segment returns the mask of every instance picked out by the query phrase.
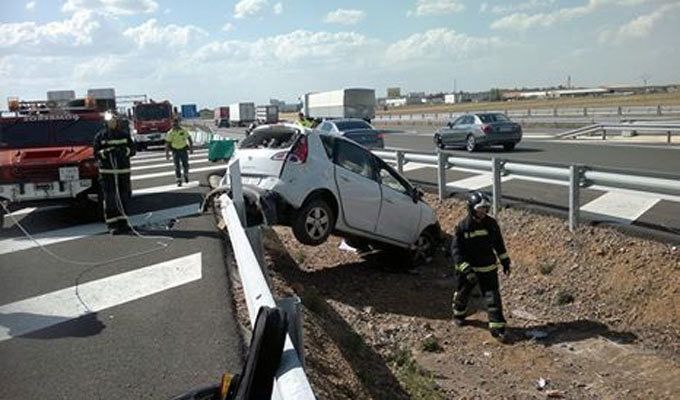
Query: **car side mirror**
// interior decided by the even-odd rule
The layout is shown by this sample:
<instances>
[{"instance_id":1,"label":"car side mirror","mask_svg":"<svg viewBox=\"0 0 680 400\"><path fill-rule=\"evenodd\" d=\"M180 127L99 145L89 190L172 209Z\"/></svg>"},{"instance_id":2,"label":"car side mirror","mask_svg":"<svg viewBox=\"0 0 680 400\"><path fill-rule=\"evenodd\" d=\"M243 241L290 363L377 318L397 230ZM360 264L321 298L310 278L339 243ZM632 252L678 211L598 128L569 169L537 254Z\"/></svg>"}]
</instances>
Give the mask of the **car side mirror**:
<instances>
[{"instance_id":1,"label":"car side mirror","mask_svg":"<svg viewBox=\"0 0 680 400\"><path fill-rule=\"evenodd\" d=\"M452 122L448 122L447 125L448 128L453 128L454 124Z\"/></svg>"},{"instance_id":2,"label":"car side mirror","mask_svg":"<svg viewBox=\"0 0 680 400\"><path fill-rule=\"evenodd\" d=\"M412 198L414 202L414 203L418 203L418 201L422 200L424 196L424 192L418 187L414 187L411 193L412 194Z\"/></svg>"}]
</instances>

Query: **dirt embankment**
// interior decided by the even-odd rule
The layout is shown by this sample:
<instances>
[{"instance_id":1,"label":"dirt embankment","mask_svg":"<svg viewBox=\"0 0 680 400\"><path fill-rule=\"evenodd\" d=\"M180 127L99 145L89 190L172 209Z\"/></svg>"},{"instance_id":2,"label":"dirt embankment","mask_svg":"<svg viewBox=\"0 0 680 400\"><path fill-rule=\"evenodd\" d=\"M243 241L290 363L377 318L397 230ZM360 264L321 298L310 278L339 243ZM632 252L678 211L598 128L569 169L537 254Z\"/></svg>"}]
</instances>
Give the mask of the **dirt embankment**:
<instances>
[{"instance_id":1,"label":"dirt embankment","mask_svg":"<svg viewBox=\"0 0 680 400\"><path fill-rule=\"evenodd\" d=\"M265 242L269 272L277 296L301 295L304 307L307 371L317 396L323 399L402 399L571 398L575 399L680 398L680 249L669 245L629 237L611 229L585 227L572 235L562 220L513 209L503 210L499 218L514 265L511 277L501 279L505 313L510 325L510 345L496 343L486 331L486 315L481 311L469 317L470 325L458 329L451 324L450 301L454 285L453 271L442 256L412 272L403 272L398 261L380 254L365 259L337 248L341 240L333 238L319 248L300 245L286 228L267 231ZM429 195L427 199L436 208L443 228L449 232L463 213L462 203L452 198L441 203Z\"/></svg>"}]
</instances>

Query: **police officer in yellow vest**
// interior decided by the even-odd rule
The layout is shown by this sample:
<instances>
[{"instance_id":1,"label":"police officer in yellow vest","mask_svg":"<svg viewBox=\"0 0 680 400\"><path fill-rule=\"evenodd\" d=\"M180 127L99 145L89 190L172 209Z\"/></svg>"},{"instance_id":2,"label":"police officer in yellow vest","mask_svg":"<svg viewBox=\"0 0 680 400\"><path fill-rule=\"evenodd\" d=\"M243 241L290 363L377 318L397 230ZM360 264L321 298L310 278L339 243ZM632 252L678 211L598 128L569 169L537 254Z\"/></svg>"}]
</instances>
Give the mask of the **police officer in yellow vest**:
<instances>
[{"instance_id":1,"label":"police officer in yellow vest","mask_svg":"<svg viewBox=\"0 0 680 400\"><path fill-rule=\"evenodd\" d=\"M99 180L105 221L111 234L116 234L130 229L126 218L127 206L131 197L130 170L130 157L135 154L135 147L124 121L117 114L110 112L105 112L106 127L96 134L93 145L94 155L98 163L100 176Z\"/></svg>"},{"instance_id":2,"label":"police officer in yellow vest","mask_svg":"<svg viewBox=\"0 0 680 400\"><path fill-rule=\"evenodd\" d=\"M311 120L310 120L305 117L304 113L300 112L299 111L298 116L297 124L307 128L313 128L315 123Z\"/></svg>"},{"instance_id":3,"label":"police officer in yellow vest","mask_svg":"<svg viewBox=\"0 0 680 400\"><path fill-rule=\"evenodd\" d=\"M180 126L178 118L173 121L173 128L166 134L166 159L169 159L170 151L172 151L172 153L175 169L175 173L178 187L182 185L182 171L183 169L184 182L189 183L189 160L188 153L193 153L193 143L190 134Z\"/></svg>"}]
</instances>

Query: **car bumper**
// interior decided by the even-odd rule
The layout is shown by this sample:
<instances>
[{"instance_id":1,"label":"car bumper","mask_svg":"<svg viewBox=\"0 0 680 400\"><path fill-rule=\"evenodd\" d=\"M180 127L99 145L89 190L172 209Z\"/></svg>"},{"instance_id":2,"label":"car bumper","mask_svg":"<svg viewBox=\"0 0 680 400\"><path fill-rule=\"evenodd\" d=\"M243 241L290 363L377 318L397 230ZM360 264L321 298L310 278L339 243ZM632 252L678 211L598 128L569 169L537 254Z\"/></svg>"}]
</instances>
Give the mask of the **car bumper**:
<instances>
[{"instance_id":1,"label":"car bumper","mask_svg":"<svg viewBox=\"0 0 680 400\"><path fill-rule=\"evenodd\" d=\"M476 137L478 144L483 145L500 145L514 143L519 143L522 138L522 134L490 134Z\"/></svg>"},{"instance_id":2,"label":"car bumper","mask_svg":"<svg viewBox=\"0 0 680 400\"><path fill-rule=\"evenodd\" d=\"M133 138L136 143L140 143L150 145L165 144L166 133L162 132L157 133L141 134L133 134Z\"/></svg>"},{"instance_id":3,"label":"car bumper","mask_svg":"<svg viewBox=\"0 0 680 400\"><path fill-rule=\"evenodd\" d=\"M94 185L92 179L81 179L76 181L64 182L59 181L40 183L31 183L9 184L0 185L0 198L13 203L32 201L73 199L79 194L88 190Z\"/></svg>"}]
</instances>

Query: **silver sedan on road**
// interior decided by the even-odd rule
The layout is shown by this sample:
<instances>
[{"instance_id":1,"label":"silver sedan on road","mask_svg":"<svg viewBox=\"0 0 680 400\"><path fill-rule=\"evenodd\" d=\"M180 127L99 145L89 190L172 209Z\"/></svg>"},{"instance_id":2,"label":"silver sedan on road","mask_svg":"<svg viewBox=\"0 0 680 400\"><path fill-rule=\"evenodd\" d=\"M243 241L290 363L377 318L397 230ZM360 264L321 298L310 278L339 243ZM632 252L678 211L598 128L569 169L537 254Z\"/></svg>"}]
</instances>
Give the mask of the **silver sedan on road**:
<instances>
[{"instance_id":1,"label":"silver sedan on road","mask_svg":"<svg viewBox=\"0 0 680 400\"><path fill-rule=\"evenodd\" d=\"M433 139L436 146L442 149L449 147L463 147L470 152L486 146L502 145L506 151L513 150L522 138L522 129L520 125L509 120L504 114L498 113L480 113L476 114L467 114L449 122L435 133Z\"/></svg>"}]
</instances>

